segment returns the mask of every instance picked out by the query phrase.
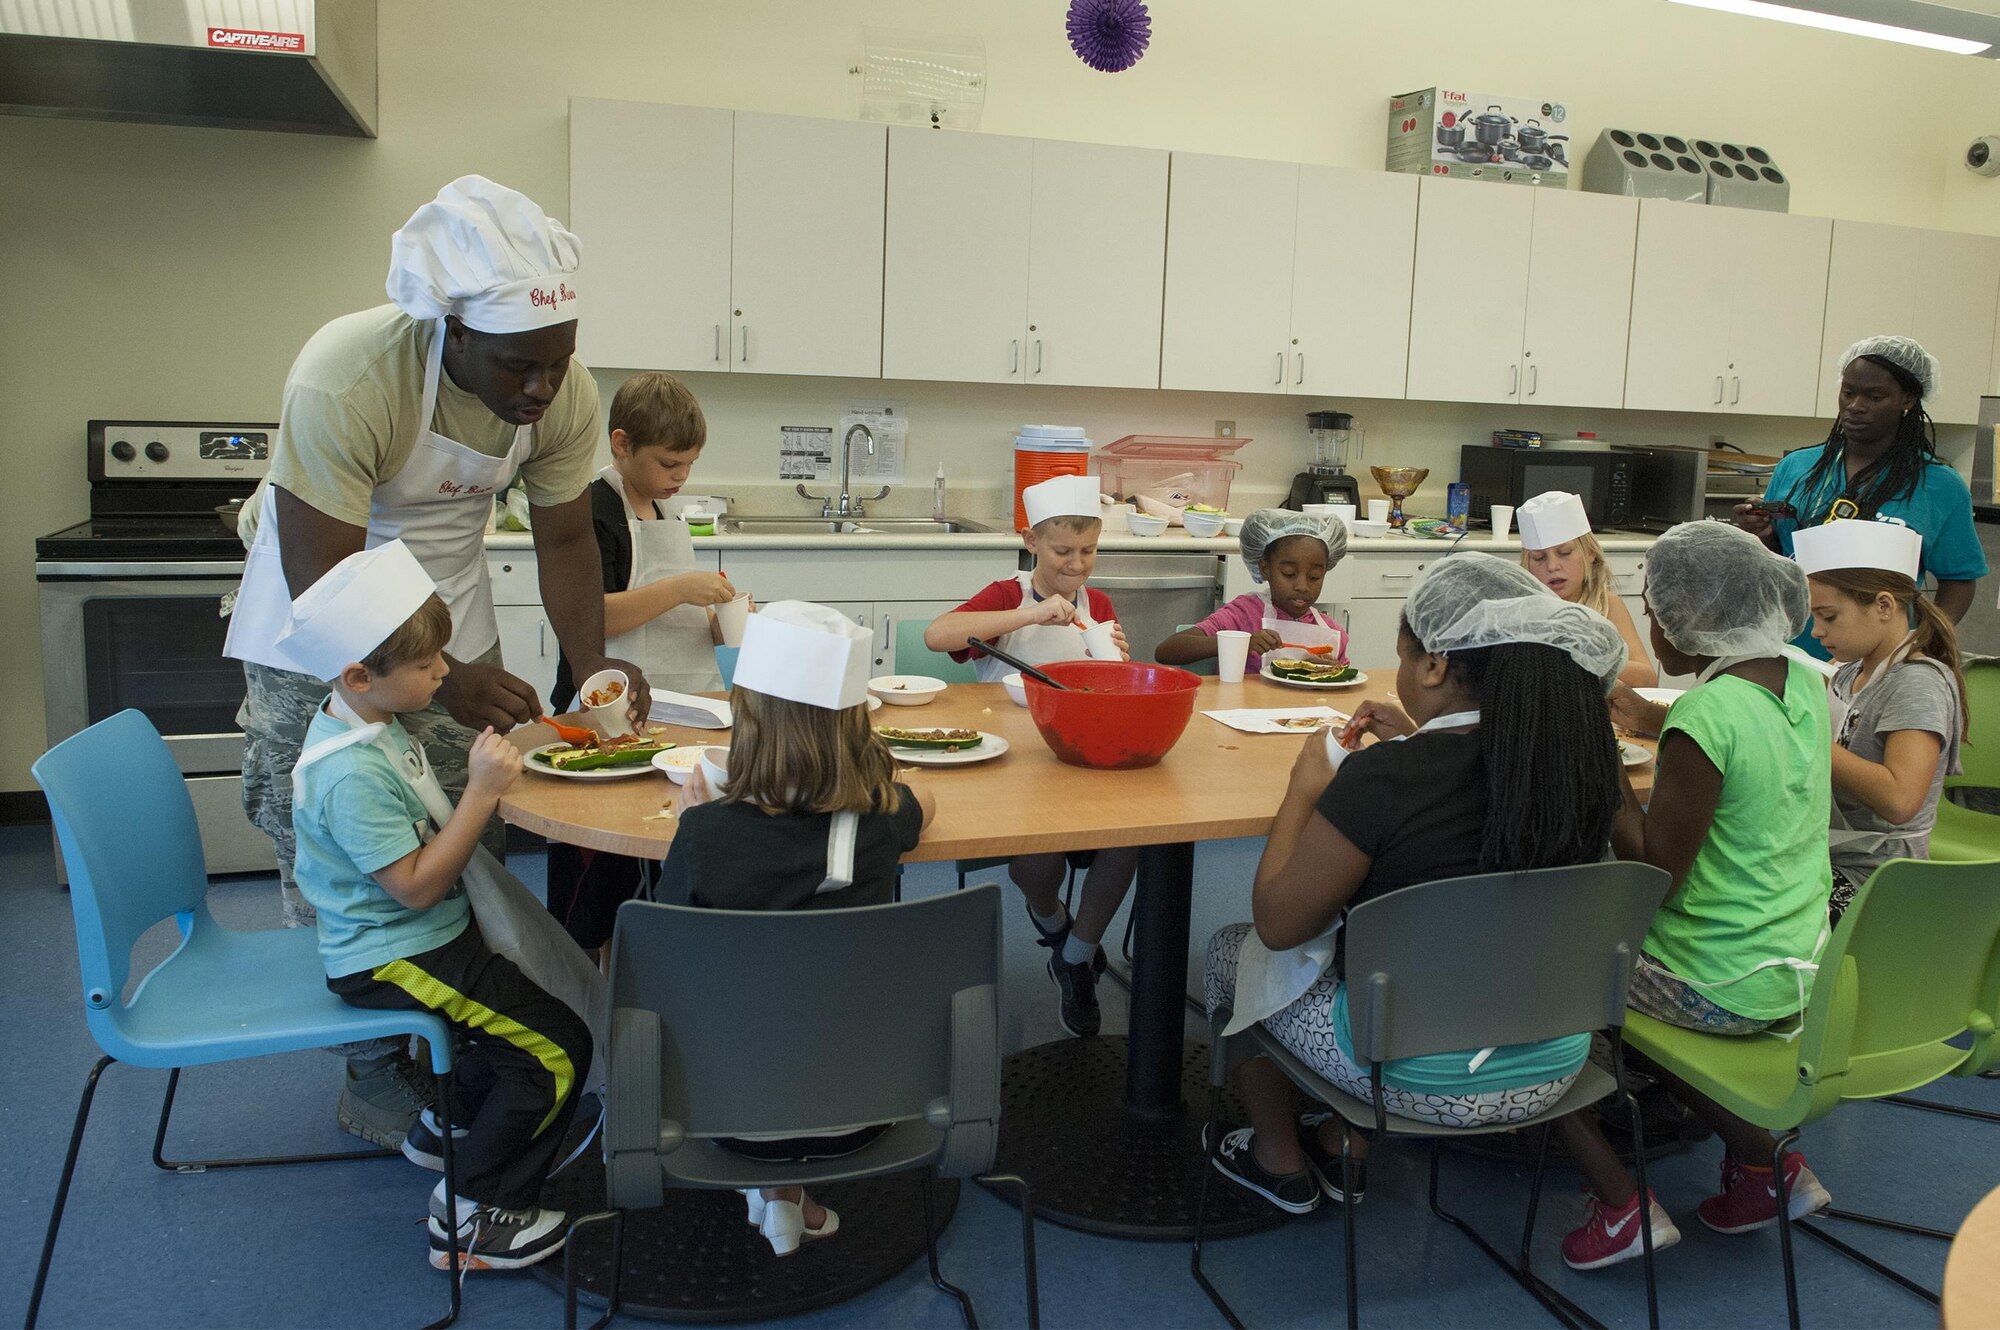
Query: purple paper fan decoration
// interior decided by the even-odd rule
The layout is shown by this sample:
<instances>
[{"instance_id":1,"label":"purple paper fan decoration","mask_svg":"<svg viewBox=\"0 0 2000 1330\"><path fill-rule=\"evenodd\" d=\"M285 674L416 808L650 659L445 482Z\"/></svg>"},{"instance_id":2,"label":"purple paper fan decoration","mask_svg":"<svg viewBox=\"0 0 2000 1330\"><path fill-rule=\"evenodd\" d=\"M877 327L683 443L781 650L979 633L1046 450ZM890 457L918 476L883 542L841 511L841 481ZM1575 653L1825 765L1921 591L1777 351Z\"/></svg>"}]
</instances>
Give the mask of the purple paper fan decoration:
<instances>
[{"instance_id":1,"label":"purple paper fan decoration","mask_svg":"<svg viewBox=\"0 0 2000 1330\"><path fill-rule=\"evenodd\" d=\"M1072 0L1067 13L1066 27L1070 43L1078 56L1086 65L1101 72L1120 72L1135 65L1149 45L1151 27L1149 13L1142 0Z\"/></svg>"}]
</instances>

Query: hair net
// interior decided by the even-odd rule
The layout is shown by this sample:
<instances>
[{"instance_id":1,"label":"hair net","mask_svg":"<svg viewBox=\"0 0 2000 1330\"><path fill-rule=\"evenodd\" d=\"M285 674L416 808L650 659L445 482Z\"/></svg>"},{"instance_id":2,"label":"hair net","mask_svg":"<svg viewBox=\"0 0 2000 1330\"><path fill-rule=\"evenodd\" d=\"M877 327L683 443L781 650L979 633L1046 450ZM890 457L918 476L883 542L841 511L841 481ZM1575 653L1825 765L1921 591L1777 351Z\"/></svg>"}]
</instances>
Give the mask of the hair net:
<instances>
[{"instance_id":1,"label":"hair net","mask_svg":"<svg viewBox=\"0 0 2000 1330\"><path fill-rule=\"evenodd\" d=\"M1264 580L1260 565L1266 553L1280 541L1292 536L1309 536L1319 540L1326 549L1329 568L1343 557L1347 548L1348 533L1345 523L1335 519L1275 508L1258 510L1245 519L1239 539L1241 555L1254 581L1261 584Z\"/></svg>"},{"instance_id":2,"label":"hair net","mask_svg":"<svg viewBox=\"0 0 2000 1330\"><path fill-rule=\"evenodd\" d=\"M1840 368L1843 372L1856 358L1873 357L1886 361L1902 369L1918 382L1922 399L1932 399L1939 388L1940 363L1914 339L1898 335L1882 335L1863 339L1848 348L1841 358Z\"/></svg>"},{"instance_id":3,"label":"hair net","mask_svg":"<svg viewBox=\"0 0 2000 1330\"><path fill-rule=\"evenodd\" d=\"M1810 611L1806 575L1796 563L1770 551L1758 538L1732 524L1712 520L1682 523L1659 537L1647 557L1646 594L1653 618L1668 641L1683 654L1707 657L1774 655L1804 629Z\"/></svg>"},{"instance_id":4,"label":"hair net","mask_svg":"<svg viewBox=\"0 0 2000 1330\"><path fill-rule=\"evenodd\" d=\"M1418 585L1405 605L1404 620L1424 650L1441 655L1514 643L1542 644L1557 648L1609 689L1628 660L1622 636L1607 618L1581 605L1564 601L1518 564L1484 553L1465 553L1443 559Z\"/></svg>"}]
</instances>

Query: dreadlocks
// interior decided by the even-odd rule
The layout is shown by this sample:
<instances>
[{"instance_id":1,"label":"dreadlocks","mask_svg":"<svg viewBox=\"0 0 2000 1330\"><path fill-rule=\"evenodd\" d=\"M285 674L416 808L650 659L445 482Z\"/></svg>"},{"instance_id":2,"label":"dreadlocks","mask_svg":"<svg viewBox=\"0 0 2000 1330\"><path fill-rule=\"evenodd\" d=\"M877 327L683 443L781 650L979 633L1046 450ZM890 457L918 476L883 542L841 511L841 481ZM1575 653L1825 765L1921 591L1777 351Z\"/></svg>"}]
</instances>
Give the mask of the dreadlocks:
<instances>
[{"instance_id":1,"label":"dreadlocks","mask_svg":"<svg viewBox=\"0 0 2000 1330\"><path fill-rule=\"evenodd\" d=\"M1798 504L1800 526L1815 526L1827 520L1834 503L1844 497L1858 504L1860 520L1873 520L1884 503L1914 496L1926 467L1937 459L1934 424L1923 407L1921 383L1906 369L1881 356L1871 354L1857 357L1885 370L1915 401L1898 421L1896 433L1882 456L1849 481L1846 477L1846 437L1835 420L1820 457L1806 477L1799 492L1805 502Z\"/></svg>"}]
</instances>

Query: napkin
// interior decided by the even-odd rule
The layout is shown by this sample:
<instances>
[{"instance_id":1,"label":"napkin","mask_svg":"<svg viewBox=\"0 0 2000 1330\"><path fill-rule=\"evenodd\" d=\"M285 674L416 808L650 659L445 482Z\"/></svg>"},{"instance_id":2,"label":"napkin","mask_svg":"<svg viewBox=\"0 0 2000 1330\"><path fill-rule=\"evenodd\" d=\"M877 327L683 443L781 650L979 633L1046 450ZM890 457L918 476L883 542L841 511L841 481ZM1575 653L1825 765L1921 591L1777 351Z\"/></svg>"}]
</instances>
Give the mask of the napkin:
<instances>
[{"instance_id":1,"label":"napkin","mask_svg":"<svg viewBox=\"0 0 2000 1330\"><path fill-rule=\"evenodd\" d=\"M1206 710L1203 714L1231 728L1248 733L1270 734L1289 733L1308 733L1308 729L1277 723L1281 720L1311 718L1319 726L1345 724L1350 718L1347 714L1325 706L1260 709L1230 709Z\"/></svg>"},{"instance_id":2,"label":"napkin","mask_svg":"<svg viewBox=\"0 0 2000 1330\"><path fill-rule=\"evenodd\" d=\"M652 692L649 717L653 722L702 729L728 729L733 723L732 710L726 701L669 691Z\"/></svg>"}]
</instances>

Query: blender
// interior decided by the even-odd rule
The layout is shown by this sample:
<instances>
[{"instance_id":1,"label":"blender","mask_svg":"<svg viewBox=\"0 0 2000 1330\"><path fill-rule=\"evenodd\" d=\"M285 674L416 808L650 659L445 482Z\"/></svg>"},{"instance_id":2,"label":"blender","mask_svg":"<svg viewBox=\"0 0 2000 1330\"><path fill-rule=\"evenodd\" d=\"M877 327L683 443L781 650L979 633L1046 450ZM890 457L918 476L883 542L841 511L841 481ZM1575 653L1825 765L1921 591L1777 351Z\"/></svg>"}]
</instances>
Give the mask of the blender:
<instances>
[{"instance_id":1,"label":"blender","mask_svg":"<svg viewBox=\"0 0 2000 1330\"><path fill-rule=\"evenodd\" d=\"M1307 504L1331 503L1361 506L1359 481L1347 473L1346 467L1359 464L1363 451L1364 434L1347 412L1320 411L1307 414L1306 418L1312 445L1312 459L1307 469L1294 477L1288 496L1282 506L1297 511Z\"/></svg>"}]
</instances>

